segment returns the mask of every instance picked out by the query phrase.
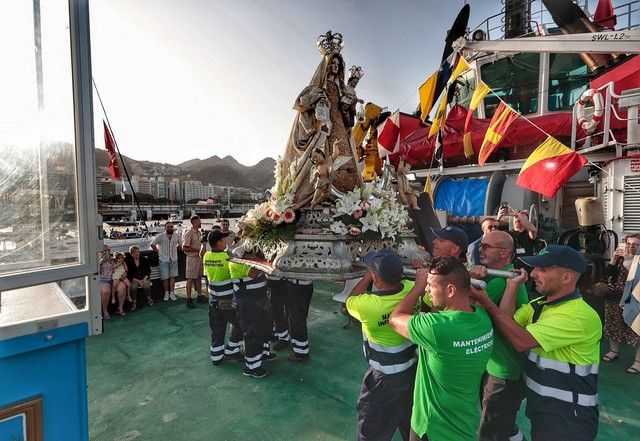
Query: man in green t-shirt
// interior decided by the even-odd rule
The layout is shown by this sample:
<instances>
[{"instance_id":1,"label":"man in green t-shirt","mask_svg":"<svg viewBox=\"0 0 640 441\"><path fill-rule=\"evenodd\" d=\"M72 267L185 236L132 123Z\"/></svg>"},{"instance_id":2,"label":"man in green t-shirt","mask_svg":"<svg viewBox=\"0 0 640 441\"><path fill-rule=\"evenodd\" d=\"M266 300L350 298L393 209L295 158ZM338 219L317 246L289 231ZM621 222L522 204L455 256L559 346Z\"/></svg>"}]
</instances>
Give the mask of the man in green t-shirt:
<instances>
[{"instance_id":1,"label":"man in green t-shirt","mask_svg":"<svg viewBox=\"0 0 640 441\"><path fill-rule=\"evenodd\" d=\"M479 393L481 380L493 347L493 329L488 315L483 309L469 304L470 276L463 264L454 256L433 258L430 268L417 270L415 286L390 315L390 325L398 332L419 345L419 359L415 385L411 424L411 440L450 441L475 441L479 418ZM414 316L412 312L420 295L424 293L428 285L433 312Z\"/></svg>"},{"instance_id":2,"label":"man in green t-shirt","mask_svg":"<svg viewBox=\"0 0 640 441\"><path fill-rule=\"evenodd\" d=\"M417 358L415 345L392 329L389 324L389 316L398 303L404 298L413 286L412 282L403 280L403 265L401 259L394 251L387 249L368 253L363 260L368 269L361 281L353 288L346 302L347 311L362 324L364 352L370 366L365 374L359 398L356 407L358 415L358 429L357 440L390 440L398 429L404 441L409 439L412 400ZM372 282L374 290L368 291Z\"/></svg>"},{"instance_id":3,"label":"man in green t-shirt","mask_svg":"<svg viewBox=\"0 0 640 441\"><path fill-rule=\"evenodd\" d=\"M528 278L523 270L520 276L507 282L507 289L498 308L485 293L474 291L473 296L489 313L494 324L519 352L527 352L524 361L526 405L526 414L531 421L531 440L552 440L592 441L597 435L599 414L598 410L597 377L599 362L599 344L602 332L602 328L598 315L583 299L576 287L577 280L588 266L583 255L569 247L555 244L545 247L538 255L520 258L524 263L535 268L531 273L537 293L544 295L519 308L513 315L516 290L509 287L522 283Z\"/></svg>"},{"instance_id":4,"label":"man in green t-shirt","mask_svg":"<svg viewBox=\"0 0 640 441\"><path fill-rule=\"evenodd\" d=\"M487 372L483 377L482 390L482 410L479 431L479 441L521 441L523 437L515 422L517 414L524 396L524 385L522 377L522 354L516 351L497 329L494 335L494 348L486 368ZM514 253L514 241L508 233L496 230L487 232L478 243L480 265L470 268L471 277L487 281L486 292L495 305L500 303L506 288L506 279L499 277L487 277L487 269L508 271L515 269L511 263ZM518 308L528 302L528 295L524 285L519 285L515 306Z\"/></svg>"}]
</instances>

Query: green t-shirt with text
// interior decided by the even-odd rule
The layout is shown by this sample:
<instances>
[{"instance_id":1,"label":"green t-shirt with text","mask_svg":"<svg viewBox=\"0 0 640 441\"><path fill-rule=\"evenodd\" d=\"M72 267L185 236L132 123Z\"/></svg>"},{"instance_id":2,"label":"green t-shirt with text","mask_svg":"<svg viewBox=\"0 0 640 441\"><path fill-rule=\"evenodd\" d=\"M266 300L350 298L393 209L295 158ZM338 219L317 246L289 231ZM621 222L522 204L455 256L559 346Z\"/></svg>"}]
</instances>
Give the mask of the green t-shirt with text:
<instances>
[{"instance_id":1,"label":"green t-shirt with text","mask_svg":"<svg viewBox=\"0 0 640 441\"><path fill-rule=\"evenodd\" d=\"M509 341L497 329L494 335L494 346L492 354L487 365L487 372L491 375L500 379L515 380L519 379L522 374L523 364L523 354L515 350ZM497 305L499 305L504 293L506 285L506 279L499 277L492 277L487 280L486 291L490 299ZM519 288L515 304L516 310L523 305L528 304L528 296L526 288L523 283ZM514 266L510 264L501 269L505 271L513 270Z\"/></svg>"},{"instance_id":2,"label":"green t-shirt with text","mask_svg":"<svg viewBox=\"0 0 640 441\"><path fill-rule=\"evenodd\" d=\"M419 346L419 357L411 421L411 427L421 437L427 434L430 441L471 441L477 439L476 430L479 423L479 394L481 379L492 351L493 343L493 331L491 321L487 313L481 308L473 306L474 312L452 311L443 311L423 314L410 318L408 326L409 338Z\"/></svg>"},{"instance_id":3,"label":"green t-shirt with text","mask_svg":"<svg viewBox=\"0 0 640 441\"><path fill-rule=\"evenodd\" d=\"M203 258L203 264L204 272L209 282L222 282L231 279L229 270L228 253L225 251L207 251Z\"/></svg>"}]
</instances>

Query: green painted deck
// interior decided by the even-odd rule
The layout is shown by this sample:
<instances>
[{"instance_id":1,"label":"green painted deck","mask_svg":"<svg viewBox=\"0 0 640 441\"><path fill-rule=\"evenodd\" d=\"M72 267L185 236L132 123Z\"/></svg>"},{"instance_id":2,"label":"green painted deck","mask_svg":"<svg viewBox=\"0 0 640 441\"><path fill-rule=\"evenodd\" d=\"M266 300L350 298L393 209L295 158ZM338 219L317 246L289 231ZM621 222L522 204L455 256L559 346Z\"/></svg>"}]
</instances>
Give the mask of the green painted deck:
<instances>
[{"instance_id":1,"label":"green painted deck","mask_svg":"<svg viewBox=\"0 0 640 441\"><path fill-rule=\"evenodd\" d=\"M195 310L187 309L183 300L154 305L105 322L104 334L87 339L87 356L90 440L137 440L351 440L355 438L356 417L355 407L362 376L367 366L362 354L360 326L354 325L342 330L346 320L330 297L341 290L337 285L322 283L316 285L309 318L310 343L312 358L308 364L298 364L287 361L285 352L280 352L277 360L264 364L270 374L261 380L242 376L242 363L228 362L212 367L209 356L210 335L208 326L207 305L199 304ZM613 363L602 363L599 380L601 406L599 440L640 440L640 377L627 374L624 369L632 363L633 354L629 347L624 347L620 359ZM522 429L528 434L528 422L521 409L518 420Z\"/></svg>"}]
</instances>

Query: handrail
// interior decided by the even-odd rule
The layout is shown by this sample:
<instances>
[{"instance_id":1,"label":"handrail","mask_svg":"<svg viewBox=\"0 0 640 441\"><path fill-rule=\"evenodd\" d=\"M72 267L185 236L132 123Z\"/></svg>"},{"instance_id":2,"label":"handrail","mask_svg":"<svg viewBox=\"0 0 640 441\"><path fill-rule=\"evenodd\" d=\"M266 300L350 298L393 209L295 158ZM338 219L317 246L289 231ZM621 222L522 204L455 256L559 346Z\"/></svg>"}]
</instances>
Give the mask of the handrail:
<instances>
[{"instance_id":1,"label":"handrail","mask_svg":"<svg viewBox=\"0 0 640 441\"><path fill-rule=\"evenodd\" d=\"M640 0L631 0L626 3L613 7L618 25L616 30L625 30L640 27ZM547 27L555 27L557 26L548 12L544 7L540 1L540 8L526 17L527 23L526 28L532 30L517 37L519 37L533 33L537 34L543 31ZM487 40L492 40L491 33L496 31L500 31L501 35L493 40L499 40L504 39L505 31L504 25L506 14L504 8L502 11L488 17L478 25L470 32L480 29L485 32ZM578 6L584 10L585 1L577 1ZM624 21L626 21L625 25L619 25ZM497 25L494 23L498 21Z\"/></svg>"}]
</instances>

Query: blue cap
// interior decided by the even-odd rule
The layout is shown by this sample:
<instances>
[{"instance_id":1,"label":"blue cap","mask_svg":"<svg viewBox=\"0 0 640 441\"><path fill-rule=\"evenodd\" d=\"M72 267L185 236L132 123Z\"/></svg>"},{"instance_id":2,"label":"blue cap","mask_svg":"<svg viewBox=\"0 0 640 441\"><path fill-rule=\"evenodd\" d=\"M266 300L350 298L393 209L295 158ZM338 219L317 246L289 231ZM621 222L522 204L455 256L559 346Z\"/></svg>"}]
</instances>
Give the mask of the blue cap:
<instances>
[{"instance_id":1,"label":"blue cap","mask_svg":"<svg viewBox=\"0 0 640 441\"><path fill-rule=\"evenodd\" d=\"M543 268L553 266L558 266L570 269L580 273L585 273L587 266L587 262L584 256L579 252L568 246L562 245L552 244L541 250L537 255L524 257L519 259L529 266Z\"/></svg>"},{"instance_id":2,"label":"blue cap","mask_svg":"<svg viewBox=\"0 0 640 441\"><path fill-rule=\"evenodd\" d=\"M390 249L382 249L384 250L370 252L365 255L362 262L375 274L379 276L383 281L394 282L401 280L403 276L404 270L402 262L396 252Z\"/></svg>"},{"instance_id":3,"label":"blue cap","mask_svg":"<svg viewBox=\"0 0 640 441\"><path fill-rule=\"evenodd\" d=\"M445 240L449 240L461 248L459 249L466 251L469 244L468 237L466 233L461 229L456 227L448 226L442 229L438 229L432 228L433 233L438 237Z\"/></svg>"},{"instance_id":4,"label":"blue cap","mask_svg":"<svg viewBox=\"0 0 640 441\"><path fill-rule=\"evenodd\" d=\"M219 230L214 230L210 231L207 238L208 242L211 246L215 245L218 241L225 237L229 236L230 232L223 232Z\"/></svg>"}]
</instances>

